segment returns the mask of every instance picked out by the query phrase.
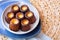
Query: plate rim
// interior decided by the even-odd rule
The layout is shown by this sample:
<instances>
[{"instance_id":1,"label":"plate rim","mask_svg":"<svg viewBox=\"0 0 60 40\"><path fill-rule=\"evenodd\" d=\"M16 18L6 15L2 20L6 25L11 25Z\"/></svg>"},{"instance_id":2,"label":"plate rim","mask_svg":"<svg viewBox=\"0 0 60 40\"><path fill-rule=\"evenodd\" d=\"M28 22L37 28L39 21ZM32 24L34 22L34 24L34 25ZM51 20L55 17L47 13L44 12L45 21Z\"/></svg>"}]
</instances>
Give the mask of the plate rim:
<instances>
[{"instance_id":1,"label":"plate rim","mask_svg":"<svg viewBox=\"0 0 60 40\"><path fill-rule=\"evenodd\" d=\"M29 3L31 5L34 7L36 11L38 12L37 9L33 5ZM27 31L26 33L23 33L24 34L28 33ZM17 34L17 33L14 33L14 34ZM15 2L14 4L16 4ZM19 35L20 33L18 33ZM10 4L13 5L13 4ZM6 9L8 6L7 6ZM3 11L3 12L6 10ZM37 26L38 24L36 25ZM24 1L23 1L24 2ZM7 29L6 29L7 30ZM8 31L9 31L9 30ZM10 31L11 32L11 31ZM31 31L30 32L31 32ZM13 32L12 32L13 33ZM21 33L22 34L22 33Z\"/></svg>"}]
</instances>

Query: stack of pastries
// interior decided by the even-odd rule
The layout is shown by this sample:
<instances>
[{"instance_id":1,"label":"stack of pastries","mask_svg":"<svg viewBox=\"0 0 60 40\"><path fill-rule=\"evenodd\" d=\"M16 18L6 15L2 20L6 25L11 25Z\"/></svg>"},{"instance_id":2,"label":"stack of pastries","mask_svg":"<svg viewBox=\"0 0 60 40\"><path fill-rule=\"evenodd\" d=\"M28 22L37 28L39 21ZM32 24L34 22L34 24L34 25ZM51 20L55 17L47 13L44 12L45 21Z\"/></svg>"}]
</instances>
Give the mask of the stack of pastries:
<instances>
[{"instance_id":1,"label":"stack of pastries","mask_svg":"<svg viewBox=\"0 0 60 40\"><path fill-rule=\"evenodd\" d=\"M28 9L30 8L26 5L22 5L20 8L18 5L12 5L11 10L11 11L6 14L5 19L6 21L9 25L10 30L15 31L16 32L20 30L23 31L27 31L31 29L31 26L30 25L34 23L36 20L36 19L33 12Z\"/></svg>"}]
</instances>

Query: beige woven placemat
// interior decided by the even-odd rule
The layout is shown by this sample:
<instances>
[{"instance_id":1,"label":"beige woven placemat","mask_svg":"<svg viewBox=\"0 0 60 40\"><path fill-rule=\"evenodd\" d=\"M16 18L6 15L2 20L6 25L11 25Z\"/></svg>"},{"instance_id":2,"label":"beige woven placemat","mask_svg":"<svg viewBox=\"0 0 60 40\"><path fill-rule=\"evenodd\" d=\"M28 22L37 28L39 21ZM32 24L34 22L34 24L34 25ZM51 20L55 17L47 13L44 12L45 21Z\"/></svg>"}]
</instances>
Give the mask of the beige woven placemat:
<instances>
[{"instance_id":1,"label":"beige woven placemat","mask_svg":"<svg viewBox=\"0 0 60 40\"><path fill-rule=\"evenodd\" d=\"M30 0L31 3L36 7L39 12L41 20L42 26L42 32L49 36L50 37L54 40L60 40L60 0Z\"/></svg>"}]
</instances>

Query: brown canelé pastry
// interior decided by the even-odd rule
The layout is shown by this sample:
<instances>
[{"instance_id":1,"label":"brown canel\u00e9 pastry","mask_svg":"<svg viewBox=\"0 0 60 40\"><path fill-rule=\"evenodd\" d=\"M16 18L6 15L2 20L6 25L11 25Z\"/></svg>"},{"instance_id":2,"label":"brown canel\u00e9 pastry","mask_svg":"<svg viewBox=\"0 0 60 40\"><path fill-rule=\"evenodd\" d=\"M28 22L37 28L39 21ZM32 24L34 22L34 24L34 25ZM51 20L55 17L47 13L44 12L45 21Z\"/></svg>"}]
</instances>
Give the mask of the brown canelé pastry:
<instances>
[{"instance_id":1,"label":"brown canel\u00e9 pastry","mask_svg":"<svg viewBox=\"0 0 60 40\"><path fill-rule=\"evenodd\" d=\"M18 12L16 15L16 18L19 19L23 19L24 18L24 14L22 12Z\"/></svg>"},{"instance_id":2,"label":"brown canel\u00e9 pastry","mask_svg":"<svg viewBox=\"0 0 60 40\"><path fill-rule=\"evenodd\" d=\"M20 8L19 7L18 5L13 5L11 9L14 13L18 12Z\"/></svg>"},{"instance_id":3,"label":"brown canel\u00e9 pastry","mask_svg":"<svg viewBox=\"0 0 60 40\"><path fill-rule=\"evenodd\" d=\"M33 24L36 20L36 19L33 12L29 11L25 13L25 17L30 21L30 24Z\"/></svg>"},{"instance_id":4,"label":"brown canel\u00e9 pastry","mask_svg":"<svg viewBox=\"0 0 60 40\"><path fill-rule=\"evenodd\" d=\"M10 23L10 21L13 17L14 19L14 13L12 12L8 12L6 16L5 17L6 22L9 23Z\"/></svg>"},{"instance_id":5,"label":"brown canel\u00e9 pastry","mask_svg":"<svg viewBox=\"0 0 60 40\"><path fill-rule=\"evenodd\" d=\"M25 12L29 10L28 6L26 5L22 5L20 9L22 12Z\"/></svg>"},{"instance_id":6,"label":"brown canel\u00e9 pastry","mask_svg":"<svg viewBox=\"0 0 60 40\"><path fill-rule=\"evenodd\" d=\"M15 18L11 20L9 26L10 30L15 31L19 31L20 27L20 24L18 19Z\"/></svg>"},{"instance_id":7,"label":"brown canel\u00e9 pastry","mask_svg":"<svg viewBox=\"0 0 60 40\"><path fill-rule=\"evenodd\" d=\"M30 25L26 26L25 26L20 29L23 31L27 31L31 29Z\"/></svg>"},{"instance_id":8,"label":"brown canel\u00e9 pastry","mask_svg":"<svg viewBox=\"0 0 60 40\"><path fill-rule=\"evenodd\" d=\"M23 31L27 31L31 29L29 28L31 28L29 24L29 20L28 19L25 19L21 20L22 29L21 27L22 32Z\"/></svg>"}]
</instances>

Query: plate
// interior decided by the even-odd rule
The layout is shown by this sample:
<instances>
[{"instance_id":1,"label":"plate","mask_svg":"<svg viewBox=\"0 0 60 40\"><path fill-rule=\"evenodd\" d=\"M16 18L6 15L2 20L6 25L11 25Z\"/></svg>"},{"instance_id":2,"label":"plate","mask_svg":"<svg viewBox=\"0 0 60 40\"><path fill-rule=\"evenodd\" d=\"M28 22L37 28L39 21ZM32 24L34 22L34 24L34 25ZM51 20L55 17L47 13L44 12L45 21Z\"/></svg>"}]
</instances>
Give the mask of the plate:
<instances>
[{"instance_id":1,"label":"plate","mask_svg":"<svg viewBox=\"0 0 60 40\"><path fill-rule=\"evenodd\" d=\"M10 32L15 34L25 34L28 33L34 30L37 26L39 22L39 14L37 10L34 6L31 5L30 3L24 1L11 1L11 2L6 2L6 3L2 4L2 10L4 8L4 10L2 11L2 14L1 14L1 22L4 28ZM9 6L16 4L20 6L22 5L27 5L31 11L35 13L34 14L36 18L36 22L35 23L31 25L31 29L29 31L23 32L23 31L14 32L14 31L12 31L9 29L9 24L6 23L6 21L5 21L5 15L9 11L9 9L7 10L8 7L10 8ZM5 7L5 6L7 6ZM7 10L7 11L6 10Z\"/></svg>"}]
</instances>

